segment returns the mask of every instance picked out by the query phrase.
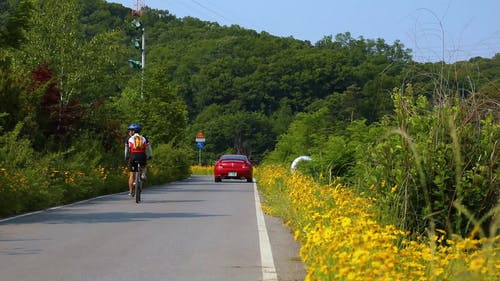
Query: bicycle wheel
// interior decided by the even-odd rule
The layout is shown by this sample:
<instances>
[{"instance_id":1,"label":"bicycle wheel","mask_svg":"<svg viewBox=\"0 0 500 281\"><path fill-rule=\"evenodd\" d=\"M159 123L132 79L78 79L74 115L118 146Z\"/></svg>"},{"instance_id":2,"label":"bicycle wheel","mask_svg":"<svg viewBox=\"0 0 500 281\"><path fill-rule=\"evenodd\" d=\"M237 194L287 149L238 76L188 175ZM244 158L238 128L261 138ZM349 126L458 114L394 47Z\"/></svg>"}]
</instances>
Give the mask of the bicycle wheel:
<instances>
[{"instance_id":1,"label":"bicycle wheel","mask_svg":"<svg viewBox=\"0 0 500 281\"><path fill-rule=\"evenodd\" d=\"M141 199L142 183L141 176L141 172L137 171L135 175L135 193L136 203L139 203Z\"/></svg>"}]
</instances>

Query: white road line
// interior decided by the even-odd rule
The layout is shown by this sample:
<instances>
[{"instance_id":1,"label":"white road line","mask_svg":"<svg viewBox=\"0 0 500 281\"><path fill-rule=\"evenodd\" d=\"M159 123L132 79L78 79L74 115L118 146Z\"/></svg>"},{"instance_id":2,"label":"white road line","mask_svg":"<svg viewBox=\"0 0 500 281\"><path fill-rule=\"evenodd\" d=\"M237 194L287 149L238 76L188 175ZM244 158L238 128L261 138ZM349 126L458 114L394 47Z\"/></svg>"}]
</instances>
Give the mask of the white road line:
<instances>
[{"instance_id":1,"label":"white road line","mask_svg":"<svg viewBox=\"0 0 500 281\"><path fill-rule=\"evenodd\" d=\"M43 211L43 210L41 211L37 211L23 214L11 217L3 218L5 219L0 219L0 223L1 223L12 220L20 218L27 216L36 214L44 212Z\"/></svg>"},{"instance_id":2,"label":"white road line","mask_svg":"<svg viewBox=\"0 0 500 281\"><path fill-rule=\"evenodd\" d=\"M259 240L261 257L261 263L262 267L263 281L278 281L276 269L274 263L270 242L265 223L264 215L262 210L259 196L256 183L254 181L254 191L256 212L257 220L257 224L259 236Z\"/></svg>"}]
</instances>

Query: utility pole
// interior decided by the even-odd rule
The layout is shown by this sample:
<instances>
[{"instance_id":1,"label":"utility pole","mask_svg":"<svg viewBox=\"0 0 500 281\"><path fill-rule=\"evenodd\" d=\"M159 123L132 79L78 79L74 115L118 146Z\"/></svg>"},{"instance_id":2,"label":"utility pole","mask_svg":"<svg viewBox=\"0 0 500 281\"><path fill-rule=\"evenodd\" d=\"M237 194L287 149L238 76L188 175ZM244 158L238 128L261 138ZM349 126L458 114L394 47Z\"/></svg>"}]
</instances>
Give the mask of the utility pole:
<instances>
[{"instance_id":1,"label":"utility pole","mask_svg":"<svg viewBox=\"0 0 500 281\"><path fill-rule=\"evenodd\" d=\"M143 93L144 91L144 79L145 57L145 30L140 18L142 15L144 3L139 0L135 0L135 9L132 9L132 15L134 18L131 23L132 27L137 31L141 31L141 38L135 38L133 41L135 48L141 50L141 61L133 60L128 60L128 64L133 68L140 69L141 71L141 93L140 95L142 100L144 97Z\"/></svg>"},{"instance_id":2,"label":"utility pole","mask_svg":"<svg viewBox=\"0 0 500 281\"><path fill-rule=\"evenodd\" d=\"M141 62L142 67L141 70L141 99L145 98L144 97L143 95L144 81L144 77L145 59L145 30L143 26L142 28L142 37Z\"/></svg>"}]
</instances>

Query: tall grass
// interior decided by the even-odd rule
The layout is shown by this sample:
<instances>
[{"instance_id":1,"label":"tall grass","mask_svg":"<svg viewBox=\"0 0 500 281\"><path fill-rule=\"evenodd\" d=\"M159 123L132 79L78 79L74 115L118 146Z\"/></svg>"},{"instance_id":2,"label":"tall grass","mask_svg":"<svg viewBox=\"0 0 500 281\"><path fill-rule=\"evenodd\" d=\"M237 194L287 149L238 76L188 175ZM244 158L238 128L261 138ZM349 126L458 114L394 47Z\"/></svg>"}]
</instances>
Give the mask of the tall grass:
<instances>
[{"instance_id":1,"label":"tall grass","mask_svg":"<svg viewBox=\"0 0 500 281\"><path fill-rule=\"evenodd\" d=\"M357 161L353 171L356 184L353 188L369 197L377 198L378 217L382 220L418 235L423 235L437 228L446 230L449 236L453 234L467 236L478 227L473 222L479 222L484 233L493 222L494 209L500 197L498 141L500 137L500 126L491 111L484 111L480 114L470 108L469 99L440 99L438 104L431 104L426 97L415 95L410 85L404 91L396 89L393 94L395 110L395 130L385 125L389 133L374 144L366 143L361 149L365 152Z\"/></svg>"}]
</instances>

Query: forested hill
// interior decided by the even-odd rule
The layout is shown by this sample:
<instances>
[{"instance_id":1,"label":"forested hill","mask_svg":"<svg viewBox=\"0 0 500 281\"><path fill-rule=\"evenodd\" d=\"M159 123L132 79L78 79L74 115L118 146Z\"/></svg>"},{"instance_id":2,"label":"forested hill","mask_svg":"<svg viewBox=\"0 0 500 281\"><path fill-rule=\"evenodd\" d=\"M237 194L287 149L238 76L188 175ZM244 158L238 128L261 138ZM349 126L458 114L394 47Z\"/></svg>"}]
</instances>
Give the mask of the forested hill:
<instances>
[{"instance_id":1,"label":"forested hill","mask_svg":"<svg viewBox=\"0 0 500 281\"><path fill-rule=\"evenodd\" d=\"M362 119L372 123L393 112L392 92L394 88L412 84L416 91L432 98L438 82L445 78L452 91L467 89L472 81L475 92L498 83L500 68L500 56L490 59L478 58L449 65L438 63L420 64L411 60L411 52L399 42L388 43L381 39L352 38L348 32L326 36L317 43L273 36L265 32L260 33L237 26L225 26L192 18L178 18L167 11L145 8L139 19L145 29L146 47L145 76L142 84L140 71L128 67L127 59L140 60L140 50L134 49L131 42L139 33L131 27L133 17L130 9L121 5L98 0L76 0L63 4L52 1L43 1L30 7L21 4L9 9L8 1L2 0L1 23L7 23L9 18L16 17L17 29L2 24L2 46L9 46L22 53L16 58L8 56L9 60L19 60L25 71L33 71L42 82L58 76L65 88L60 98L45 94L46 112L37 116L17 110L22 105L21 101L4 102L0 109L11 117L3 121L5 129L10 130L22 119L35 120L50 114L54 119L49 122L27 124L36 146L41 147L35 136L52 134L56 128L66 141L71 142L71 133L82 129L120 133L125 123L135 120L144 124L152 138L159 143L192 143L193 136L200 129L204 130L208 140L205 149L208 160L223 152L236 152L248 154L257 161L273 149L279 136L286 132L298 112L314 112L326 106L331 113L331 122L340 123ZM134 108L134 97L140 96L141 88L145 98L137 103L144 111L139 118L128 113ZM100 108L91 115L86 109ZM56 106L65 106L64 110L56 110ZM65 101L58 105L54 98ZM60 125L60 118L69 120ZM27 30L26 37L21 30Z\"/></svg>"},{"instance_id":2,"label":"forested hill","mask_svg":"<svg viewBox=\"0 0 500 281\"><path fill-rule=\"evenodd\" d=\"M265 32L260 33L234 25L229 27L188 17L181 19L165 11L146 8L140 19L144 25L146 37L146 96L154 94L149 84L157 84L160 90L181 98L186 104L189 116L189 142L198 129L203 129L208 137L206 152L214 156L225 151L239 152L252 155L254 159L262 159L263 154L272 150L279 135L285 132L297 113L315 111L329 103L333 123L364 119L370 124L393 112L392 89L410 83L427 96L432 98L440 74L454 87L465 89L470 77L475 77L474 84L479 88L490 83L500 74L499 57L492 59L477 58L467 62L460 62L453 65L433 64L420 64L412 61L411 52L399 42L388 43L381 39L352 38L348 32L334 36L328 35L318 42L311 42L273 36ZM130 11L124 18L122 8L118 5L105 5L86 8L88 15L83 18L84 26L112 26L108 14L122 16L114 20L115 26L125 26L131 22ZM118 88L135 86L129 83ZM138 52L129 56L139 58ZM84 1L88 7L92 1ZM104 14L104 7L110 11Z\"/></svg>"}]
</instances>

